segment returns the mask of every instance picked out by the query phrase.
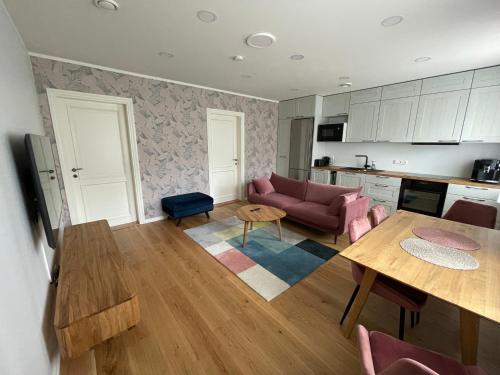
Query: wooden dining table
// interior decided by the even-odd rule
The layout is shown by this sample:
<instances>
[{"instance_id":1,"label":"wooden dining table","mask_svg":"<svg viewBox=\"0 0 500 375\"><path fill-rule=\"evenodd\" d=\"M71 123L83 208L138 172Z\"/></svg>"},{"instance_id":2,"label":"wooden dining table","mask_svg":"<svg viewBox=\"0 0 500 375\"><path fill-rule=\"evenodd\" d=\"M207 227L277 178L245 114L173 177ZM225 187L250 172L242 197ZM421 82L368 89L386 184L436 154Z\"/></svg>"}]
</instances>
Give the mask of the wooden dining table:
<instances>
[{"instance_id":1,"label":"wooden dining table","mask_svg":"<svg viewBox=\"0 0 500 375\"><path fill-rule=\"evenodd\" d=\"M467 365L477 364L480 317L500 324L500 231L464 224L405 211L399 211L340 253L344 257L365 267L360 289L350 311L347 322L343 327L343 332L346 337L350 337L369 294L377 274L382 274L430 295L454 305L460 310L460 333L462 362ZM400 241L409 238L416 238L412 231L415 227L429 227L442 229L462 234L480 243L480 250L466 252L479 261L479 268L472 270L459 270L441 267L412 256L401 248Z\"/></svg>"}]
</instances>

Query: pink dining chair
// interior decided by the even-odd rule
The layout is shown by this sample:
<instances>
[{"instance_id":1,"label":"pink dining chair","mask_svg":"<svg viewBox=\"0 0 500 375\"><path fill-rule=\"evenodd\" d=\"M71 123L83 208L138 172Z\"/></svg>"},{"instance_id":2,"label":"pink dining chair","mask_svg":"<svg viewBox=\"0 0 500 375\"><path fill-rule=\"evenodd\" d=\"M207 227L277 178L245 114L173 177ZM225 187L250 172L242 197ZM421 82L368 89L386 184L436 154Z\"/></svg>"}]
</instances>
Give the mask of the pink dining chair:
<instances>
[{"instance_id":1,"label":"pink dining chair","mask_svg":"<svg viewBox=\"0 0 500 375\"><path fill-rule=\"evenodd\" d=\"M364 326L357 325L358 344L360 355L361 375L398 375L402 374L423 375L436 375L443 374L466 375L487 375L482 369L476 366L466 366L455 360L439 353L422 348L397 339L393 337L380 332L374 331L369 332Z\"/></svg>"},{"instance_id":2,"label":"pink dining chair","mask_svg":"<svg viewBox=\"0 0 500 375\"><path fill-rule=\"evenodd\" d=\"M373 227L375 227L382 223L384 220L388 218L388 215L383 205L377 204L371 208L371 215L372 219Z\"/></svg>"},{"instance_id":3,"label":"pink dining chair","mask_svg":"<svg viewBox=\"0 0 500 375\"><path fill-rule=\"evenodd\" d=\"M411 327L413 328L415 324L415 312L417 325L420 320L420 312L427 300L427 295L415 289L382 275L378 275L371 289L372 292L400 306L399 337L402 341L404 338L405 318L407 308L411 313ZM359 291L365 268L355 263L351 264L352 277L357 284L348 302L341 318L340 323L342 325ZM358 218L352 221L349 225L349 237L351 244L356 241L372 229L369 219L365 218Z\"/></svg>"},{"instance_id":4,"label":"pink dining chair","mask_svg":"<svg viewBox=\"0 0 500 375\"><path fill-rule=\"evenodd\" d=\"M444 219L487 228L494 229L497 215L497 210L495 207L478 203L462 200L457 200L443 217Z\"/></svg>"}]
</instances>

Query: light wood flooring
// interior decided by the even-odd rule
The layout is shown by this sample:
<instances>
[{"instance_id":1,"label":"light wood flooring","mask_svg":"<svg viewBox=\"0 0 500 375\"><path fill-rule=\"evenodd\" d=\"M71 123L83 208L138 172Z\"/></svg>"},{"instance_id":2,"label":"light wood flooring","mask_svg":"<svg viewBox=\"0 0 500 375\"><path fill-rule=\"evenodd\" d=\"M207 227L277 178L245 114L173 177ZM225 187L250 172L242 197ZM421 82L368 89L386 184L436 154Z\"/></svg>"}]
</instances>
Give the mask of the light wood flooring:
<instances>
[{"instance_id":1,"label":"light wood flooring","mask_svg":"<svg viewBox=\"0 0 500 375\"><path fill-rule=\"evenodd\" d=\"M338 323L346 303L355 285L352 281L349 262L340 256L336 256L307 277L270 302L263 299L183 233L184 229L207 223L204 214L184 219L179 228L171 221L163 221L142 225L133 225L115 229L114 235L134 275L137 285L142 317L141 322L133 329L99 346L93 351L77 359L62 362L61 374L65 375L110 374L288 374L359 374L358 356L355 335L349 341L343 337ZM460 359L458 312L453 306L431 298L422 313L420 325L411 330L407 316L406 340L412 342ZM371 330L378 330L397 336L399 313L399 307L371 294L359 321ZM481 324L479 355L479 364L490 374L500 373L500 326L483 320ZM346 236L341 236L335 246L332 237L283 220L284 226L340 250L348 245ZM232 216L243 201L217 207L211 218L222 218Z\"/></svg>"}]
</instances>

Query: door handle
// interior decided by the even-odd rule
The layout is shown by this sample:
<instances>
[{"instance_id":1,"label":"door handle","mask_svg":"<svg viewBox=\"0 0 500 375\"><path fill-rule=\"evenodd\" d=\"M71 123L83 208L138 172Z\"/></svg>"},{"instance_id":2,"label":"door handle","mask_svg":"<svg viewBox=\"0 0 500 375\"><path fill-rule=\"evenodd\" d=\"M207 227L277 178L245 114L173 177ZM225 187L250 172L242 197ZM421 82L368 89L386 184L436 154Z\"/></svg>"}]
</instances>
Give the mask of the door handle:
<instances>
[{"instance_id":1,"label":"door handle","mask_svg":"<svg viewBox=\"0 0 500 375\"><path fill-rule=\"evenodd\" d=\"M54 170L50 169L48 170L40 170L39 173L46 173L53 174L54 172Z\"/></svg>"},{"instance_id":2,"label":"door handle","mask_svg":"<svg viewBox=\"0 0 500 375\"><path fill-rule=\"evenodd\" d=\"M82 168L72 168L71 172L72 170L72 172L76 172L84 169Z\"/></svg>"}]
</instances>

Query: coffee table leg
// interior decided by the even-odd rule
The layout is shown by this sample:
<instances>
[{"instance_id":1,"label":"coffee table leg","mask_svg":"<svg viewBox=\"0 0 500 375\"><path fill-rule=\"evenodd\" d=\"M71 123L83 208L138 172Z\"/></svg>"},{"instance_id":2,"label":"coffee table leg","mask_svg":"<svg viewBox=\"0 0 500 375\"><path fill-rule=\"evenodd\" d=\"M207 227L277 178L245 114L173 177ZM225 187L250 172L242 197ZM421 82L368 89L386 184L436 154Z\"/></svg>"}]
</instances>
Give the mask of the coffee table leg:
<instances>
[{"instance_id":1,"label":"coffee table leg","mask_svg":"<svg viewBox=\"0 0 500 375\"><path fill-rule=\"evenodd\" d=\"M244 227L243 243L243 247L247 246L246 245L247 238L247 234L248 230L249 222L246 222L245 220Z\"/></svg>"},{"instance_id":2,"label":"coffee table leg","mask_svg":"<svg viewBox=\"0 0 500 375\"><path fill-rule=\"evenodd\" d=\"M253 222L250 222L250 230L253 230Z\"/></svg>"},{"instance_id":3,"label":"coffee table leg","mask_svg":"<svg viewBox=\"0 0 500 375\"><path fill-rule=\"evenodd\" d=\"M279 239L282 240L282 229L280 219L276 220L276 223L279 235Z\"/></svg>"}]
</instances>

